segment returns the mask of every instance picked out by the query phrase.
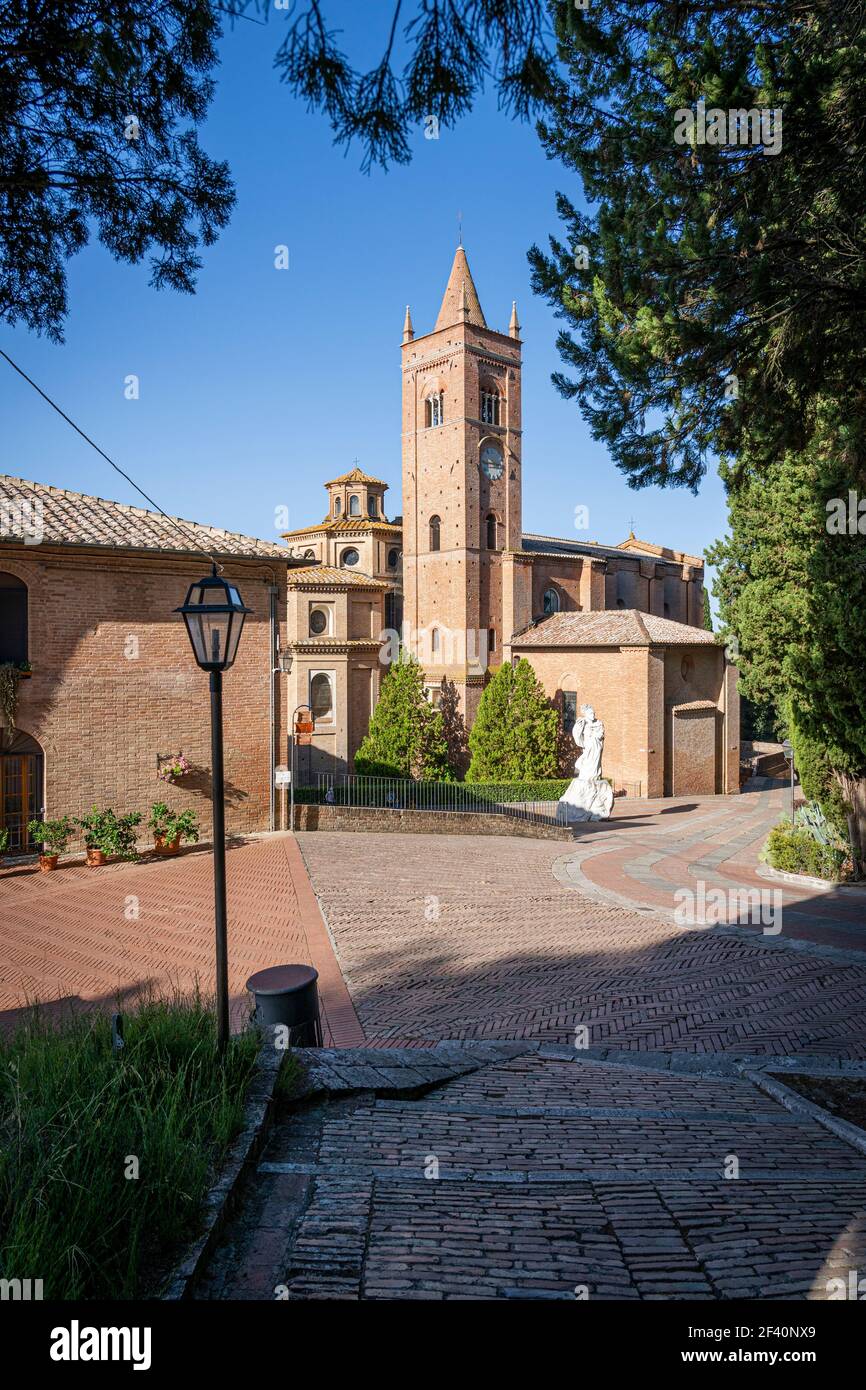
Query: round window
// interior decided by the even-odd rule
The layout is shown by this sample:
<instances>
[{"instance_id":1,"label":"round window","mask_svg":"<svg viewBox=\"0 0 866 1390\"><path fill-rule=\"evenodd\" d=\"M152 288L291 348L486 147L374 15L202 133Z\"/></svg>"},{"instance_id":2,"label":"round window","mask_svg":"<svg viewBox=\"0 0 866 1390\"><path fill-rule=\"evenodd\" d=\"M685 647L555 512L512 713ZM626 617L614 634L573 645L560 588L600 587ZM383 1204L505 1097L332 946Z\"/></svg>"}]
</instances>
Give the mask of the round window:
<instances>
[{"instance_id":1,"label":"round window","mask_svg":"<svg viewBox=\"0 0 866 1390\"><path fill-rule=\"evenodd\" d=\"M399 551L395 548L389 549L387 562L389 568L397 568L399 557Z\"/></svg>"},{"instance_id":2,"label":"round window","mask_svg":"<svg viewBox=\"0 0 866 1390\"><path fill-rule=\"evenodd\" d=\"M355 548L351 548L344 551L342 555L341 562L343 566L354 566L358 564L360 557L359 552Z\"/></svg>"},{"instance_id":3,"label":"round window","mask_svg":"<svg viewBox=\"0 0 866 1390\"><path fill-rule=\"evenodd\" d=\"M313 635L320 635L326 632L328 627L328 616L325 609L315 609L311 612L309 621L310 631Z\"/></svg>"}]
</instances>

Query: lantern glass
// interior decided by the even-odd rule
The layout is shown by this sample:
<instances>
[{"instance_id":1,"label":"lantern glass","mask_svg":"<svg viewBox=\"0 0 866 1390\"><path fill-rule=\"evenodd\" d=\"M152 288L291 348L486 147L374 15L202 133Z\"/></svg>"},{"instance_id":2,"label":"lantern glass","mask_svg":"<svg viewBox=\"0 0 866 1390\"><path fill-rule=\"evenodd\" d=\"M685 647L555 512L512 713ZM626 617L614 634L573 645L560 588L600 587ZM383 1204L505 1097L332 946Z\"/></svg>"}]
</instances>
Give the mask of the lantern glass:
<instances>
[{"instance_id":1,"label":"lantern glass","mask_svg":"<svg viewBox=\"0 0 866 1390\"><path fill-rule=\"evenodd\" d=\"M215 573L191 586L185 602L178 611L183 616L197 664L206 671L227 670L235 660L246 615L249 610L244 605L238 590L235 586L219 578Z\"/></svg>"}]
</instances>

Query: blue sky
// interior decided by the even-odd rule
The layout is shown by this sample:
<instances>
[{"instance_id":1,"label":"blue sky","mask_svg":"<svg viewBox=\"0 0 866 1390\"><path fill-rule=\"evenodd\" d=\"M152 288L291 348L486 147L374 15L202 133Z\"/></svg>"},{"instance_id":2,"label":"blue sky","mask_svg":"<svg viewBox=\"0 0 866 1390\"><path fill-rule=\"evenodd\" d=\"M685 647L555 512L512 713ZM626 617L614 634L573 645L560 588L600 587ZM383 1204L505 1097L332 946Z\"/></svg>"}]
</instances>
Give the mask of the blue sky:
<instances>
[{"instance_id":1,"label":"blue sky","mask_svg":"<svg viewBox=\"0 0 866 1390\"><path fill-rule=\"evenodd\" d=\"M419 128L411 166L360 174L361 149L336 149L325 118L304 111L271 69L285 19L273 11L266 26L242 21L224 35L216 96L201 141L211 155L229 160L239 198L231 223L205 257L195 297L149 289L147 268L118 264L96 241L69 265L69 315L64 346L56 346L21 329L0 328L0 344L169 513L273 539L277 507L288 507L291 528L323 517L323 482L357 463L389 483L389 516L400 512L400 340L405 304L410 303L417 334L431 330L456 246L458 212L462 211L464 243L489 325L505 330L515 297L524 336L524 529L615 544L629 533L698 554L726 528L723 488L715 475L706 478L698 499L681 490L630 490L603 447L591 439L576 405L561 400L552 385L557 319L529 290L528 247L557 229L555 190L577 197L576 177L544 157L533 129L499 114L492 91L456 129L427 141ZM140 502L134 491L0 360L0 471L121 501ZM390 0L365 0L364 6L330 2L346 28L344 45L354 59L372 59L384 43ZM124 380L131 373L140 379L140 399L125 400ZM590 529L574 531L574 508L589 507ZM290 269L274 269L274 247L288 245Z\"/></svg>"}]
</instances>

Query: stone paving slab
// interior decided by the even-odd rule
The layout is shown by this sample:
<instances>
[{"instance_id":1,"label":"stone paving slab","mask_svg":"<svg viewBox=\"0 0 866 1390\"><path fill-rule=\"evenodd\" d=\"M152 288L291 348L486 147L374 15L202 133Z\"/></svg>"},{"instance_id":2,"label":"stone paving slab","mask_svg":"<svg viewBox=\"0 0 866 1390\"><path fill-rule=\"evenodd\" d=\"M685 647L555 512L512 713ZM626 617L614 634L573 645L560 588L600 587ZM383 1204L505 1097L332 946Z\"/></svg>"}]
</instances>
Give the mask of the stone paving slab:
<instances>
[{"instance_id":1,"label":"stone paving slab","mask_svg":"<svg viewBox=\"0 0 866 1390\"><path fill-rule=\"evenodd\" d=\"M804 1115L792 1114L743 1076L681 1075L657 1068L543 1056L536 1046L480 1064L477 1050L472 1065L443 1082L433 1079L418 1097L345 1090L342 1079L330 1095L322 1087L276 1128L258 1169L252 1195L208 1273L199 1297L377 1300L827 1298L834 1278L844 1278L866 1260L866 1156ZM386 1065L388 1072L414 1068L418 1053L403 1048ZM531 1098L530 1114L503 1113L502 1105ZM733 1155L739 1162L739 1178L722 1176ZM322 1052L316 1060L323 1067L342 1054ZM367 1049L355 1054L361 1069Z\"/></svg>"}]
</instances>

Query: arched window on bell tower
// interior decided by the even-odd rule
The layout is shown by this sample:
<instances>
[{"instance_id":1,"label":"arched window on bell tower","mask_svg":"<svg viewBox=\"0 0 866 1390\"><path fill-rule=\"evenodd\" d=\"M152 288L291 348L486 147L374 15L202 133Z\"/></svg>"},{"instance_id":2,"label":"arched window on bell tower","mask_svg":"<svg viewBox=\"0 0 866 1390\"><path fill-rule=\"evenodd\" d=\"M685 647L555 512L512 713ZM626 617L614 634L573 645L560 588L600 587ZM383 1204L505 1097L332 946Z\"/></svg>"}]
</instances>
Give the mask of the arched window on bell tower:
<instances>
[{"instance_id":1,"label":"arched window on bell tower","mask_svg":"<svg viewBox=\"0 0 866 1390\"><path fill-rule=\"evenodd\" d=\"M498 426L501 422L500 415L500 394L494 389L486 390L482 389L481 394L481 423Z\"/></svg>"},{"instance_id":2,"label":"arched window on bell tower","mask_svg":"<svg viewBox=\"0 0 866 1390\"><path fill-rule=\"evenodd\" d=\"M425 403L425 423L428 428L440 426L444 423L444 392L440 390L427 396Z\"/></svg>"},{"instance_id":3,"label":"arched window on bell tower","mask_svg":"<svg viewBox=\"0 0 866 1390\"><path fill-rule=\"evenodd\" d=\"M441 542L441 523L439 515L433 515L430 519L429 525L430 551L439 551Z\"/></svg>"},{"instance_id":4,"label":"arched window on bell tower","mask_svg":"<svg viewBox=\"0 0 866 1390\"><path fill-rule=\"evenodd\" d=\"M495 514L489 512L486 518L486 548L494 551L497 547L497 520Z\"/></svg>"}]
</instances>

